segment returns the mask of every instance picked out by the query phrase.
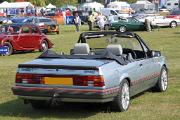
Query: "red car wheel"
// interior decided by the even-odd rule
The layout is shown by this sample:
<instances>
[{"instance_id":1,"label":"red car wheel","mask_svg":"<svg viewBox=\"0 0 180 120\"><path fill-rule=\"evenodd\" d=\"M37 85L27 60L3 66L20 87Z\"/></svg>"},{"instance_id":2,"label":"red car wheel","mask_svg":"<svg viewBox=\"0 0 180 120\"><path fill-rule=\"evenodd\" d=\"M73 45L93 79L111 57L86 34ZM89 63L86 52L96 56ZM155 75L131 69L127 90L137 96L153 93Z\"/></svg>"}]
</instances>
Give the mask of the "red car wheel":
<instances>
[{"instance_id":1,"label":"red car wheel","mask_svg":"<svg viewBox=\"0 0 180 120\"><path fill-rule=\"evenodd\" d=\"M3 45L7 47L8 47L8 52L5 54L8 56L12 54L13 52L13 48L11 44L12 43L7 42Z\"/></svg>"},{"instance_id":2,"label":"red car wheel","mask_svg":"<svg viewBox=\"0 0 180 120\"><path fill-rule=\"evenodd\" d=\"M41 48L39 50L40 52L44 52L44 51L48 50L48 45L47 41L43 41L40 46Z\"/></svg>"}]
</instances>

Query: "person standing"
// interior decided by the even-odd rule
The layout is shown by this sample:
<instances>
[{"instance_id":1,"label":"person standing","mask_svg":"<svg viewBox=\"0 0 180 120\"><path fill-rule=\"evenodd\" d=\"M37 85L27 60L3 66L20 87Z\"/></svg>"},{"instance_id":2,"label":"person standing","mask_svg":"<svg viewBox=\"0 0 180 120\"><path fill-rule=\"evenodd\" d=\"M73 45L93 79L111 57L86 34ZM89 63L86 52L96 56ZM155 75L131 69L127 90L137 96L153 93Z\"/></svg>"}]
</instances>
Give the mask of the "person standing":
<instances>
[{"instance_id":1,"label":"person standing","mask_svg":"<svg viewBox=\"0 0 180 120\"><path fill-rule=\"evenodd\" d=\"M93 12L90 12L88 17L88 21L89 31L92 31L94 21L94 17L92 13Z\"/></svg>"},{"instance_id":2,"label":"person standing","mask_svg":"<svg viewBox=\"0 0 180 120\"><path fill-rule=\"evenodd\" d=\"M81 20L78 14L79 13L75 13L74 20L74 24L76 28L76 32L79 32L79 27L81 23Z\"/></svg>"},{"instance_id":3,"label":"person standing","mask_svg":"<svg viewBox=\"0 0 180 120\"><path fill-rule=\"evenodd\" d=\"M99 13L97 18L98 22L98 25L101 31L105 30L104 29L106 19L105 16L104 16L100 13Z\"/></svg>"}]
</instances>

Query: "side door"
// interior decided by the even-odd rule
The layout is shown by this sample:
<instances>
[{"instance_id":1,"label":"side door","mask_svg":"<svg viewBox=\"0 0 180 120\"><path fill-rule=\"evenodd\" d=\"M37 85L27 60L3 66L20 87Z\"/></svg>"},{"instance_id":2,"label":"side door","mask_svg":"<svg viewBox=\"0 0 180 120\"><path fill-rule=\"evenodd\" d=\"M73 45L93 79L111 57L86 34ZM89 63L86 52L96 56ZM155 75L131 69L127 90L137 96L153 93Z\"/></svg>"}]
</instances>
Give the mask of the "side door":
<instances>
[{"instance_id":1,"label":"side door","mask_svg":"<svg viewBox=\"0 0 180 120\"><path fill-rule=\"evenodd\" d=\"M137 93L138 93L147 89L151 87L152 87L152 83L156 80L154 80L157 75L157 66L155 64L154 60L150 58L147 57L146 51L150 50L147 48L146 47L140 40L136 40L132 41L132 49L134 53L132 54L135 54L135 58L136 68L137 71L133 73L137 74L135 80L133 82L135 86L134 86Z\"/></svg>"},{"instance_id":2,"label":"side door","mask_svg":"<svg viewBox=\"0 0 180 120\"><path fill-rule=\"evenodd\" d=\"M145 76L143 77L144 81L144 85L146 88L150 88L150 87L154 86L157 81L160 74L161 65L160 65L158 61L159 59L159 57L152 57L152 55L148 53L150 53L150 51L147 47L142 41L141 43L142 47L146 56L142 63L141 63L145 70L146 70L145 72Z\"/></svg>"},{"instance_id":3,"label":"side door","mask_svg":"<svg viewBox=\"0 0 180 120\"><path fill-rule=\"evenodd\" d=\"M31 46L30 47L35 49L39 48L41 38L41 34L39 28L38 30L37 26L32 26L31 29L31 33L32 33L30 37L31 37L31 40L29 41Z\"/></svg>"},{"instance_id":4,"label":"side door","mask_svg":"<svg viewBox=\"0 0 180 120\"><path fill-rule=\"evenodd\" d=\"M141 22L140 22L137 20L133 18L129 18L131 19L128 19L128 25L130 30L141 30L142 25Z\"/></svg>"},{"instance_id":5,"label":"side door","mask_svg":"<svg viewBox=\"0 0 180 120\"><path fill-rule=\"evenodd\" d=\"M31 33L29 26L23 26L20 28L20 32L18 36L17 43L19 46L25 49L31 48L31 44L30 41L32 38L30 36L30 31Z\"/></svg>"}]
</instances>

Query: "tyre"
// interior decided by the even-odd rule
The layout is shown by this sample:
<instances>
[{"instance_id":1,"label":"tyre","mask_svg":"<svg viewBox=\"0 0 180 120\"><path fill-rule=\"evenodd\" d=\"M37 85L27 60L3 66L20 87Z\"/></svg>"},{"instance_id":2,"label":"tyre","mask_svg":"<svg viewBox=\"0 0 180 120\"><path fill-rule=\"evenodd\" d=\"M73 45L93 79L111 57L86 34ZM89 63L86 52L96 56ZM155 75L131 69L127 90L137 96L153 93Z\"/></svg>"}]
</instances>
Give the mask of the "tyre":
<instances>
[{"instance_id":1,"label":"tyre","mask_svg":"<svg viewBox=\"0 0 180 120\"><path fill-rule=\"evenodd\" d=\"M31 103L32 108L36 109L40 109L49 108L51 106L51 102L43 100L30 100L30 105Z\"/></svg>"},{"instance_id":2,"label":"tyre","mask_svg":"<svg viewBox=\"0 0 180 120\"><path fill-rule=\"evenodd\" d=\"M59 31L55 32L58 34L59 34Z\"/></svg>"},{"instance_id":3,"label":"tyre","mask_svg":"<svg viewBox=\"0 0 180 120\"><path fill-rule=\"evenodd\" d=\"M127 80L125 79L121 82L119 92L118 94L111 103L111 108L116 111L121 111L119 112L127 111L130 105L130 99L129 88L129 84Z\"/></svg>"},{"instance_id":4,"label":"tyre","mask_svg":"<svg viewBox=\"0 0 180 120\"><path fill-rule=\"evenodd\" d=\"M168 75L167 68L163 66L161 70L161 72L157 83L153 89L154 91L161 92L165 92L167 90L168 86Z\"/></svg>"},{"instance_id":5,"label":"tyre","mask_svg":"<svg viewBox=\"0 0 180 120\"><path fill-rule=\"evenodd\" d=\"M119 32L126 32L127 30L125 26L120 26L119 28Z\"/></svg>"},{"instance_id":6,"label":"tyre","mask_svg":"<svg viewBox=\"0 0 180 120\"><path fill-rule=\"evenodd\" d=\"M39 51L42 52L46 51L47 49L48 51L48 45L47 41L43 41L40 46L40 47Z\"/></svg>"},{"instance_id":7,"label":"tyre","mask_svg":"<svg viewBox=\"0 0 180 120\"><path fill-rule=\"evenodd\" d=\"M173 28L177 27L177 22L173 21L170 23L170 27Z\"/></svg>"},{"instance_id":8,"label":"tyre","mask_svg":"<svg viewBox=\"0 0 180 120\"><path fill-rule=\"evenodd\" d=\"M8 47L8 52L5 54L8 56L12 54L13 52L13 48L11 44L12 43L7 42L3 45L7 47Z\"/></svg>"}]
</instances>

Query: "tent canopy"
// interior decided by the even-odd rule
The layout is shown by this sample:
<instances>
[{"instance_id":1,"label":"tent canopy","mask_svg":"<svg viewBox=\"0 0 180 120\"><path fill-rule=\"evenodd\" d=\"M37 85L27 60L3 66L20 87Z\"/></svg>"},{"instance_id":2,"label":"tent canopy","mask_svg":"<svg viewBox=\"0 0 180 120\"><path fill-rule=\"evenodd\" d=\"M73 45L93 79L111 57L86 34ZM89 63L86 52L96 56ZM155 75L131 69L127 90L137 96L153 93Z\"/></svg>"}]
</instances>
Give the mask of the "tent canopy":
<instances>
[{"instance_id":1,"label":"tent canopy","mask_svg":"<svg viewBox=\"0 0 180 120\"><path fill-rule=\"evenodd\" d=\"M126 2L122 2L114 1L116 2L112 2L107 5L108 8L116 8L121 10L122 9L130 8L130 4L129 4Z\"/></svg>"},{"instance_id":2,"label":"tent canopy","mask_svg":"<svg viewBox=\"0 0 180 120\"><path fill-rule=\"evenodd\" d=\"M29 8L33 8L34 6L29 2L17 2L9 3L5 1L6 2L1 3L0 6L1 9L12 8L24 8L28 7Z\"/></svg>"},{"instance_id":3,"label":"tent canopy","mask_svg":"<svg viewBox=\"0 0 180 120\"><path fill-rule=\"evenodd\" d=\"M87 11L92 11L94 8L96 11L100 11L100 9L105 8L103 7L105 6L100 3L96 2L92 2L90 3L85 3L80 5L80 9Z\"/></svg>"},{"instance_id":4,"label":"tent canopy","mask_svg":"<svg viewBox=\"0 0 180 120\"><path fill-rule=\"evenodd\" d=\"M140 0L135 3L131 4L131 6L135 11L148 10L154 10L155 9L155 5L147 0Z\"/></svg>"},{"instance_id":5,"label":"tent canopy","mask_svg":"<svg viewBox=\"0 0 180 120\"><path fill-rule=\"evenodd\" d=\"M57 7L55 6L50 3L48 6L45 7L48 9L52 9Z\"/></svg>"}]
</instances>

